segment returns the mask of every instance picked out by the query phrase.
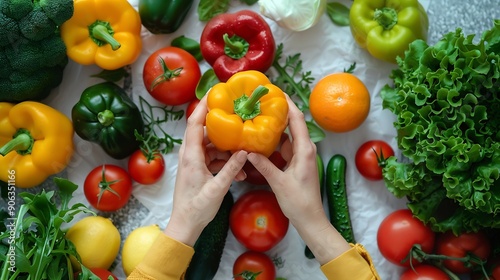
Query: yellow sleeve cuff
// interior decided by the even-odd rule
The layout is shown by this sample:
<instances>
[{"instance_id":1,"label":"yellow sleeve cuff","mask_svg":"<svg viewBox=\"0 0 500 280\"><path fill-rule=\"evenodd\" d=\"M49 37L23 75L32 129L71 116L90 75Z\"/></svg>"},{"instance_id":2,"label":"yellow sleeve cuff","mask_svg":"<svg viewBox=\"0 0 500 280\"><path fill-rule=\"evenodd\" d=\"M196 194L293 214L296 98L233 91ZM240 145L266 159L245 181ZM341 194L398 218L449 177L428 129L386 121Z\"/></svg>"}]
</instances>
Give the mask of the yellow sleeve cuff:
<instances>
[{"instance_id":1,"label":"yellow sleeve cuff","mask_svg":"<svg viewBox=\"0 0 500 280\"><path fill-rule=\"evenodd\" d=\"M182 279L194 253L194 249L187 245L169 237L161 232L157 238L143 260L128 277L127 280L136 279L152 279L177 280Z\"/></svg>"},{"instance_id":2,"label":"yellow sleeve cuff","mask_svg":"<svg viewBox=\"0 0 500 280\"><path fill-rule=\"evenodd\" d=\"M350 280L354 279L361 280L379 280L380 278L373 264L371 257L364 247L360 244L350 244L352 248L320 267L322 271L328 279L343 280Z\"/></svg>"}]
</instances>

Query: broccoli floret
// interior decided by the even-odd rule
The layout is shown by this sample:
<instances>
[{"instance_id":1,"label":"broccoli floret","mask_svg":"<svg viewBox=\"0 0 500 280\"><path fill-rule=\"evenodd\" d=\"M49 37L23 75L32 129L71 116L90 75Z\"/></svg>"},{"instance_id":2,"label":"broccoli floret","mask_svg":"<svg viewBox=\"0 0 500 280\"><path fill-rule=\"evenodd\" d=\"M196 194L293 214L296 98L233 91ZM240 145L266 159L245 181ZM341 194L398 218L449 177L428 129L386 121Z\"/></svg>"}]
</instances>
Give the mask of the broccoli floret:
<instances>
[{"instance_id":1,"label":"broccoli floret","mask_svg":"<svg viewBox=\"0 0 500 280\"><path fill-rule=\"evenodd\" d=\"M39 100L44 98L49 94L51 89L59 85L62 79L63 71L68 62L68 58L66 54L66 46L60 37L55 35L35 43L24 38L17 47L9 46L4 47L0 56L0 65L4 65L5 71L0 71L0 87L2 90L0 94L0 102L19 102L25 100Z\"/></svg>"},{"instance_id":2,"label":"broccoli floret","mask_svg":"<svg viewBox=\"0 0 500 280\"><path fill-rule=\"evenodd\" d=\"M26 39L21 40L17 45L6 46L4 51L10 62L12 68L17 71L30 72L37 69L47 67L52 67L56 65L67 56L66 53L66 47L60 36L50 36L34 44L30 41Z\"/></svg>"},{"instance_id":3,"label":"broccoli floret","mask_svg":"<svg viewBox=\"0 0 500 280\"><path fill-rule=\"evenodd\" d=\"M0 48L0 79L3 78L8 78L11 72L12 72L12 68L6 54L5 54L4 50Z\"/></svg>"},{"instance_id":4,"label":"broccoli floret","mask_svg":"<svg viewBox=\"0 0 500 280\"><path fill-rule=\"evenodd\" d=\"M35 72L30 73L16 72L11 73L8 79L0 78L0 87L3 91L0 91L0 102L7 102L18 103L27 100L41 100L49 95L52 89L58 86L62 82L64 66L68 63L66 58L65 63L53 67L41 69Z\"/></svg>"},{"instance_id":5,"label":"broccoli floret","mask_svg":"<svg viewBox=\"0 0 500 280\"><path fill-rule=\"evenodd\" d=\"M60 36L58 27L72 16L74 11L73 0L0 0L0 102L19 102L27 100L40 100L46 97L52 89L61 83L64 69L68 62L65 45Z\"/></svg>"},{"instance_id":6,"label":"broccoli floret","mask_svg":"<svg viewBox=\"0 0 500 280\"><path fill-rule=\"evenodd\" d=\"M21 38L20 31L17 23L14 19L10 18L5 15L1 13L0 14L0 46L6 46L12 44L13 44Z\"/></svg>"},{"instance_id":7,"label":"broccoli floret","mask_svg":"<svg viewBox=\"0 0 500 280\"><path fill-rule=\"evenodd\" d=\"M28 39L33 41L37 41L45 38L55 33L58 26L44 13L42 8L35 2L34 9L19 21L19 26L20 30L24 37Z\"/></svg>"},{"instance_id":8,"label":"broccoli floret","mask_svg":"<svg viewBox=\"0 0 500 280\"><path fill-rule=\"evenodd\" d=\"M74 7L73 0L39 0L39 4L47 16L49 18L57 25L59 26L72 17L74 11Z\"/></svg>"},{"instance_id":9,"label":"broccoli floret","mask_svg":"<svg viewBox=\"0 0 500 280\"><path fill-rule=\"evenodd\" d=\"M4 0L0 1L0 12L7 16L7 17L11 18L15 20L19 20L27 15L33 8L33 1L31 0ZM0 24L0 26L4 26L2 25Z\"/></svg>"}]
</instances>

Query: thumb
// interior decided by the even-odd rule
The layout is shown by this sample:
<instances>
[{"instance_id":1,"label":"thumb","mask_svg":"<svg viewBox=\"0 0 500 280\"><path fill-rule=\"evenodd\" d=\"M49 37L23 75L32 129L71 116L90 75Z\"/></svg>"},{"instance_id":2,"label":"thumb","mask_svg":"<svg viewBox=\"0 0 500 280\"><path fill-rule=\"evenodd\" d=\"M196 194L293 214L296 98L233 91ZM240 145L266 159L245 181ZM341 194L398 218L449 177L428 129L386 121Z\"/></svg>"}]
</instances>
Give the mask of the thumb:
<instances>
[{"instance_id":1,"label":"thumb","mask_svg":"<svg viewBox=\"0 0 500 280\"><path fill-rule=\"evenodd\" d=\"M279 179L278 178L279 175L282 171L278 168L266 157L260 154L256 153L250 153L247 157L248 161L258 170L271 186L276 184Z\"/></svg>"}]
</instances>

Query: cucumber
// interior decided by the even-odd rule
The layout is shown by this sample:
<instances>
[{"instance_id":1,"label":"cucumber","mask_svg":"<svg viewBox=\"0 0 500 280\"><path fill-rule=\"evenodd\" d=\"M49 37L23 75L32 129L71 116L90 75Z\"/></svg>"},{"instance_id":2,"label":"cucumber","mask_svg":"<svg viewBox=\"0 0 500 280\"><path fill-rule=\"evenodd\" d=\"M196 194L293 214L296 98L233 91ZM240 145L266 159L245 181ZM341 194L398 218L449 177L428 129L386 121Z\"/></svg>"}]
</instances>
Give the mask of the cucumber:
<instances>
[{"instance_id":1,"label":"cucumber","mask_svg":"<svg viewBox=\"0 0 500 280\"><path fill-rule=\"evenodd\" d=\"M219 267L229 229L229 214L234 203L234 199L230 191L228 191L224 198L220 208L212 221L204 229L195 243L194 248L195 252L185 275L185 280L212 280L214 277Z\"/></svg>"},{"instance_id":2,"label":"cucumber","mask_svg":"<svg viewBox=\"0 0 500 280\"><path fill-rule=\"evenodd\" d=\"M317 158L318 171L320 188L320 192L322 200L323 200L325 190L325 185L324 178L325 172L323 160L319 154L317 154L316 160ZM311 259L316 258L310 250L308 246L306 246L305 249L304 253L305 255L308 259Z\"/></svg>"},{"instance_id":3,"label":"cucumber","mask_svg":"<svg viewBox=\"0 0 500 280\"><path fill-rule=\"evenodd\" d=\"M346 182L345 178L346 170L346 160L344 156L339 154L334 154L328 162L326 169L326 194L330 218L330 222L349 243L355 243L355 240L352 227L348 205L348 201L346 189Z\"/></svg>"}]
</instances>

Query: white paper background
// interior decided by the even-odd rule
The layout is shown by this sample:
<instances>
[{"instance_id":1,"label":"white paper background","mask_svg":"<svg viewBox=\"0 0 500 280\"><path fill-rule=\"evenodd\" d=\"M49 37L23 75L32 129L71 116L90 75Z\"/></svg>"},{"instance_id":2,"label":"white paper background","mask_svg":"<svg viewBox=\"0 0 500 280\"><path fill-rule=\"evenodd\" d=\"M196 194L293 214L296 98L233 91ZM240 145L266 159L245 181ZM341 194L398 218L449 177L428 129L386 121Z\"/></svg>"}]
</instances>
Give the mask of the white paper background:
<instances>
[{"instance_id":1,"label":"white paper background","mask_svg":"<svg viewBox=\"0 0 500 280\"><path fill-rule=\"evenodd\" d=\"M272 29L276 42L284 44L283 57L301 52L304 70L310 70L317 81L327 74L341 72L356 61L356 68L354 73L365 83L371 94L371 111L365 122L356 130L344 134L327 133L327 137L317 146L325 164L334 153L343 154L347 160L347 186L349 207L356 240L367 248L382 279L398 279L402 270L384 259L377 248L376 233L381 220L394 210L405 207L405 201L397 199L387 191L382 181L378 182L367 181L360 176L354 165L354 156L358 147L367 140L378 139L386 141L397 151L393 124L394 116L388 110L382 110L379 92L384 85L390 83L389 74L395 66L375 59L356 45L348 27L340 27L333 24L325 13L316 26L305 31L295 32L283 29L271 20L266 19ZM151 186L134 185L133 195L150 210L149 215L136 227L157 223L163 228L168 221L171 210L173 190L177 165L177 155L176 150L166 156L166 174L160 182ZM176 33L165 35L152 35L143 27L143 50L141 56L132 66L133 88L132 93L134 101L138 102L139 94L153 104L157 104L146 91L142 82L142 68L145 61L150 54L159 48L170 45L171 40L182 35L198 40L205 23L198 21L196 10L199 1L195 1L188 16L180 29ZM277 275L291 280L300 279L326 279L320 270L317 261L307 259L304 255L304 244L294 228L290 227L285 239L268 253L272 257L279 256L285 261L284 266L277 271ZM73 105L77 102L83 90L87 87L103 81L89 76L102 70L95 66L82 66L70 61L65 71L63 82L45 102L69 116ZM106 155L99 146L81 139L75 134L76 152L67 170L69 179L82 186L86 175L93 168L104 163L114 163L126 168L126 160L115 160ZM232 263L245 250L229 232L220 267L215 279L232 279ZM165 125L173 137L182 138L185 127L185 119ZM229 12L247 8L258 11L258 5L246 6L239 1L233 0ZM240 184L232 187L235 200L243 192L249 189L248 185ZM81 188L76 191L75 202L86 202ZM125 279L120 263L113 272L121 279ZM421 0L421 4L427 9L431 0ZM204 61L201 66L203 72L209 67ZM349 6L350 0L337 1ZM135 8L138 0L129 0Z\"/></svg>"}]
</instances>

